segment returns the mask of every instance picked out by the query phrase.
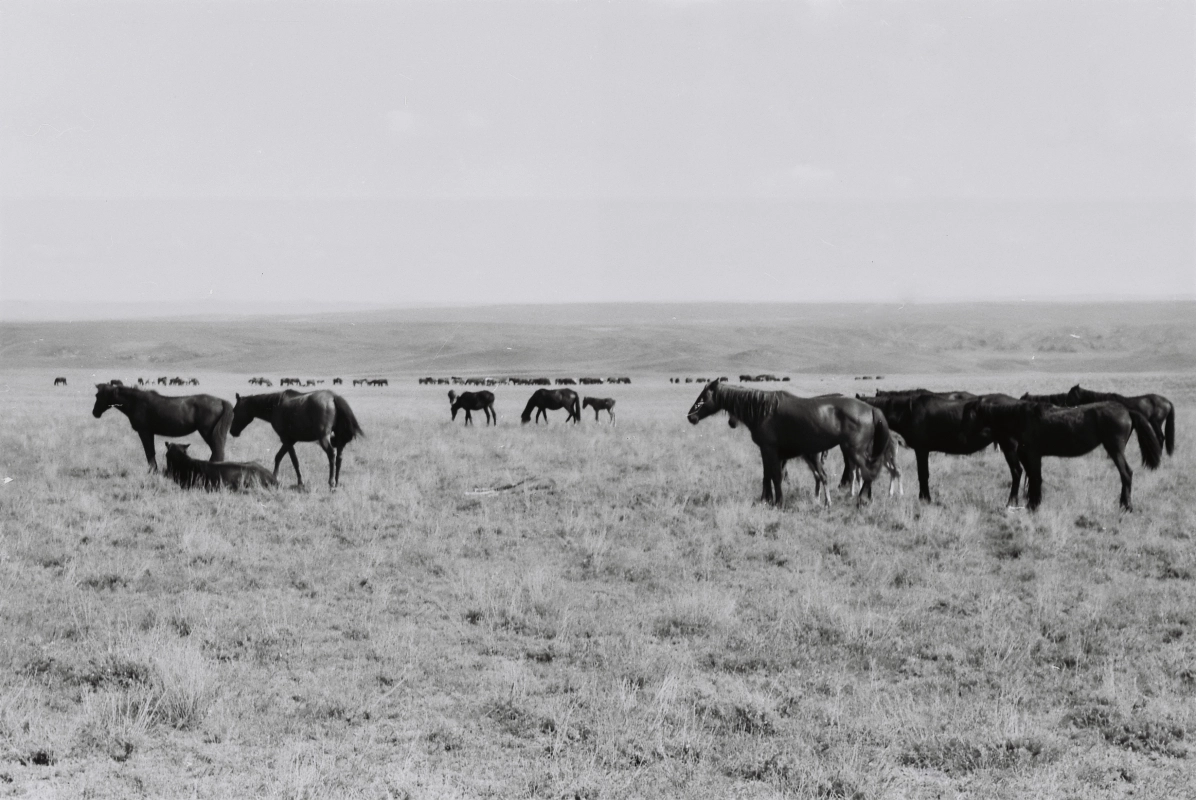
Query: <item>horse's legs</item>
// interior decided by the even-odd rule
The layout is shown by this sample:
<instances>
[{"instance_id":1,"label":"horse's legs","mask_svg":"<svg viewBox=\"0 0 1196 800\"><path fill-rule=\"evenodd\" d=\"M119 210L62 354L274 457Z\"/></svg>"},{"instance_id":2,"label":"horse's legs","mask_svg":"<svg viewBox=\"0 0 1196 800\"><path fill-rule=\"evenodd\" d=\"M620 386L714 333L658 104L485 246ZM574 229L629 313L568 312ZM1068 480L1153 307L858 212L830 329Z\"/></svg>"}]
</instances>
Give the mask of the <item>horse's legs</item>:
<instances>
[{"instance_id":1,"label":"horse's legs","mask_svg":"<svg viewBox=\"0 0 1196 800\"><path fill-rule=\"evenodd\" d=\"M149 467L149 472L157 472L158 468L156 462L154 436L151 432L139 431L138 433L142 443Z\"/></svg>"},{"instance_id":2,"label":"horse's legs","mask_svg":"<svg viewBox=\"0 0 1196 800\"><path fill-rule=\"evenodd\" d=\"M211 452L209 461L217 462L225 460L224 447L224 441L220 439L218 431L219 423L210 431L206 432L200 431L201 437L209 447Z\"/></svg>"},{"instance_id":3,"label":"horse's legs","mask_svg":"<svg viewBox=\"0 0 1196 800\"><path fill-rule=\"evenodd\" d=\"M762 501L776 504L779 508L782 504L783 498L781 487L782 465L777 453L773 450L761 449L763 472L763 482Z\"/></svg>"},{"instance_id":4,"label":"horse's legs","mask_svg":"<svg viewBox=\"0 0 1196 800\"><path fill-rule=\"evenodd\" d=\"M1041 455L1019 452L1020 458L1028 477L1028 496L1027 505L1030 510L1036 510L1041 503L1042 487Z\"/></svg>"},{"instance_id":5,"label":"horse's legs","mask_svg":"<svg viewBox=\"0 0 1196 800\"><path fill-rule=\"evenodd\" d=\"M318 443L325 453L328 459L329 465L329 486L331 490L336 487L335 476L335 450L331 442L330 437L326 435L320 439Z\"/></svg>"},{"instance_id":6,"label":"horse's legs","mask_svg":"<svg viewBox=\"0 0 1196 800\"><path fill-rule=\"evenodd\" d=\"M929 502L931 498L929 490L929 470L928 461L929 451L925 449L916 449L915 451L919 484L919 499Z\"/></svg>"},{"instance_id":7,"label":"horse's legs","mask_svg":"<svg viewBox=\"0 0 1196 800\"><path fill-rule=\"evenodd\" d=\"M1116 466L1120 475L1122 487L1120 498L1120 506L1127 511L1132 511L1131 493L1132 489L1132 471L1125 456L1124 447L1117 449L1106 445L1106 450Z\"/></svg>"},{"instance_id":8,"label":"horse's legs","mask_svg":"<svg viewBox=\"0 0 1196 800\"><path fill-rule=\"evenodd\" d=\"M341 468L344 445L341 445L336 448L335 469L335 477L336 485L339 486L339 475Z\"/></svg>"},{"instance_id":9,"label":"horse's legs","mask_svg":"<svg viewBox=\"0 0 1196 800\"><path fill-rule=\"evenodd\" d=\"M616 420L615 415L613 409L608 409L608 414L610 418L610 425L614 425Z\"/></svg>"},{"instance_id":10,"label":"horse's legs","mask_svg":"<svg viewBox=\"0 0 1196 800\"><path fill-rule=\"evenodd\" d=\"M820 502L828 507L831 505L828 479L822 461L822 454L815 456L806 455L802 457L815 477L815 494L816 502Z\"/></svg>"},{"instance_id":11,"label":"horse's legs","mask_svg":"<svg viewBox=\"0 0 1196 800\"><path fill-rule=\"evenodd\" d=\"M465 409L465 420L464 424L467 426L471 425L472 423L471 411L469 409Z\"/></svg>"},{"instance_id":12,"label":"horse's legs","mask_svg":"<svg viewBox=\"0 0 1196 800\"><path fill-rule=\"evenodd\" d=\"M840 490L846 487L850 487L852 493L855 494L855 474L853 470L851 462L846 453L840 447L844 463L843 470L839 486ZM822 457L823 463L825 463L825 451Z\"/></svg>"},{"instance_id":13,"label":"horse's legs","mask_svg":"<svg viewBox=\"0 0 1196 800\"><path fill-rule=\"evenodd\" d=\"M1007 507L1017 507L1018 497L1022 479L1022 468L1018 458L1016 443L1010 442L999 443L1010 470L1011 476L1011 483L1010 494L1007 503Z\"/></svg>"}]
</instances>

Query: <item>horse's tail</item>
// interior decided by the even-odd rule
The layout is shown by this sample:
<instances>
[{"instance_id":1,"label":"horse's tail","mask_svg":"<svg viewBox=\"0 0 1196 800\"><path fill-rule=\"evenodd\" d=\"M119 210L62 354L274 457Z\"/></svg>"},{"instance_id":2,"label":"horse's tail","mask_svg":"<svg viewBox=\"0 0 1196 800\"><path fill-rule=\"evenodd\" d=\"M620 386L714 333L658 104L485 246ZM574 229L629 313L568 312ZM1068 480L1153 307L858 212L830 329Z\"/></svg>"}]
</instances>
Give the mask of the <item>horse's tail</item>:
<instances>
[{"instance_id":1,"label":"horse's tail","mask_svg":"<svg viewBox=\"0 0 1196 800\"><path fill-rule=\"evenodd\" d=\"M1127 409L1133 423L1134 430L1136 431L1144 465L1149 469L1156 469L1161 465L1162 447L1148 419L1139 412Z\"/></svg>"},{"instance_id":2,"label":"horse's tail","mask_svg":"<svg viewBox=\"0 0 1196 800\"><path fill-rule=\"evenodd\" d=\"M234 413L234 405L226 400L221 400L223 411L213 430L211 461L224 461L227 438L233 421Z\"/></svg>"},{"instance_id":3,"label":"horse's tail","mask_svg":"<svg viewBox=\"0 0 1196 800\"><path fill-rule=\"evenodd\" d=\"M1175 412L1174 405L1169 404L1168 413L1165 422L1165 443L1166 451L1169 456L1173 454L1175 439Z\"/></svg>"},{"instance_id":4,"label":"horse's tail","mask_svg":"<svg viewBox=\"0 0 1196 800\"><path fill-rule=\"evenodd\" d=\"M861 470L861 477L867 481L875 480L884 464L887 455L893 446L891 434L885 415L877 408L872 408L873 429L872 452Z\"/></svg>"},{"instance_id":5,"label":"horse's tail","mask_svg":"<svg viewBox=\"0 0 1196 800\"><path fill-rule=\"evenodd\" d=\"M339 395L335 395L334 400L336 411L336 415L333 425L332 442L335 447L343 447L356 438L364 438L365 434L346 400Z\"/></svg>"}]
</instances>

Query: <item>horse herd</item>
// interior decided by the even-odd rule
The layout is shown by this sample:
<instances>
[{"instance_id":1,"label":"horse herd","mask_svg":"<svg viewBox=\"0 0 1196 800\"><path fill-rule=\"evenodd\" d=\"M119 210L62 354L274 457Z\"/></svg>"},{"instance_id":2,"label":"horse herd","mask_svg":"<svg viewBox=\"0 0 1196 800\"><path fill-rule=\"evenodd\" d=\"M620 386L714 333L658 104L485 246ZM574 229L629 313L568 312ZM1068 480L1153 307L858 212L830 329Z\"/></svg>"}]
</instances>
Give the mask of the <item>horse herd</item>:
<instances>
[{"instance_id":1,"label":"horse herd","mask_svg":"<svg viewBox=\"0 0 1196 800\"><path fill-rule=\"evenodd\" d=\"M1077 457L1102 446L1118 469L1122 484L1120 505L1131 511L1132 472L1124 454L1130 435L1136 433L1145 466L1152 470L1160 466L1163 447L1169 455L1174 452L1175 428L1174 406L1156 393L1132 397L1088 391L1076 385L1067 393L1051 395L1024 395L1019 399L1000 393L977 395L967 392L933 392L924 389L890 392L878 390L874 397L831 395L803 399L783 391L767 391L727 385L715 380L706 385L687 415L693 425L719 411L727 411L731 425L746 424L763 457L763 501L782 505L781 484L785 462L796 457L805 461L815 476L815 489L829 506L821 455L838 446L845 462L841 486L860 479L859 501L871 497L871 485L892 449L893 433L899 434L916 455L920 499L930 501L928 453L973 454L995 444L1003 452L1012 477L1008 505L1017 506L1023 470L1027 478L1027 506L1033 511L1042 500L1042 457Z\"/></svg>"},{"instance_id":2,"label":"horse herd","mask_svg":"<svg viewBox=\"0 0 1196 800\"><path fill-rule=\"evenodd\" d=\"M420 385L464 385L485 386L508 385L549 386L554 384L559 386L580 385L620 384L627 385L631 383L630 377L608 377L604 379L597 377L581 377L576 379L569 377L560 377L553 379L545 377L532 378L512 377L477 377L463 378L456 375L448 378L438 377L422 377L417 380Z\"/></svg>"},{"instance_id":3,"label":"horse herd","mask_svg":"<svg viewBox=\"0 0 1196 800\"><path fill-rule=\"evenodd\" d=\"M707 382L686 416L693 425L722 410L728 414L730 427L746 426L760 451L763 465L762 501L781 506L783 501L782 481L786 462L800 457L814 474L816 496L828 506L830 498L824 464L826 452L838 447L845 461L840 487L859 485L858 503L871 498L871 487L881 468L889 469L891 494L901 475L895 459L898 442L915 451L920 499L930 501L929 455L932 451L966 456L993 445L1002 451L1010 472L1009 506L1018 504L1023 473L1027 479L1027 506L1036 510L1042 499L1042 457L1078 457L1102 446L1120 473L1120 506L1132 511L1132 471L1124 455L1129 438L1136 434L1145 467L1158 469L1163 451L1174 453L1175 415L1173 403L1156 393L1137 396L1093 392L1076 385L1069 392L1049 395L973 394L965 391L935 392L924 389L877 391L875 396L830 394L805 399L783 390L770 391L733 385L717 379ZM184 486L218 486L274 485L283 456L289 454L300 487L303 479L294 446L298 442L317 441L329 460L329 487L338 486L344 446L364 434L345 398L327 389L304 393L292 390L236 397L236 404L210 395L170 397L113 382L98 384L93 414L97 419L109 408L119 408L141 439L150 469L157 471L153 436L179 437L198 432L212 451L208 463L187 456L185 445L167 446L167 474ZM272 475L262 465L224 461L226 435L238 436L255 418L269 422L281 440ZM531 395L521 415L522 423L547 421L549 410L565 409L568 421L579 423L582 407L607 412L613 425L615 399L585 397L583 403L572 389L539 388ZM464 409L466 426L472 424L472 411L482 411L488 424L497 424L493 391L448 391L452 420Z\"/></svg>"}]
</instances>

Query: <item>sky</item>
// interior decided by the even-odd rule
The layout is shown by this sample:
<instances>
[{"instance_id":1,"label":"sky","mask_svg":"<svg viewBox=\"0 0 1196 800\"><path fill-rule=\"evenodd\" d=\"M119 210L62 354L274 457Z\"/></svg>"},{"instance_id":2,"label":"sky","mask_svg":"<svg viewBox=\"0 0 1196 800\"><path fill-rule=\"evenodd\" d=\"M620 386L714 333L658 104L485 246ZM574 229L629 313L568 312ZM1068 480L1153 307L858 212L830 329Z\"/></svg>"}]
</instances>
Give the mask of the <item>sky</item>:
<instances>
[{"instance_id":1,"label":"sky","mask_svg":"<svg viewBox=\"0 0 1196 800\"><path fill-rule=\"evenodd\" d=\"M1173 298L1196 296L1196 5L1189 2L846 0L730 2L104 2L6 1L0 8L0 309L47 309L129 302L188 312L214 305L359 304L370 305L702 301L795 302Z\"/></svg>"}]
</instances>

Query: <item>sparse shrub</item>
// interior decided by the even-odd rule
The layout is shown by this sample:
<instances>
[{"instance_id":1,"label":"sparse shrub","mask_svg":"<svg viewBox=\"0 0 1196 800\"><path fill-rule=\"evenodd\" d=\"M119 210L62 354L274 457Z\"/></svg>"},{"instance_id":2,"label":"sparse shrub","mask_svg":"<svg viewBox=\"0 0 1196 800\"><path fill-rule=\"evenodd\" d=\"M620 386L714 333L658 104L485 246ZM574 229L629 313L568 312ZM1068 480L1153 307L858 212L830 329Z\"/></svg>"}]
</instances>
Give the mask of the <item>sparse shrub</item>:
<instances>
[{"instance_id":1,"label":"sparse shrub","mask_svg":"<svg viewBox=\"0 0 1196 800\"><path fill-rule=\"evenodd\" d=\"M1053 761L1057 756L1057 751L1034 737L1019 737L993 742L967 740L961 737L950 736L946 737L933 737L914 743L899 756L900 764L926 769L934 769L952 776L961 776L983 769L1010 769L1022 766L1035 766Z\"/></svg>"}]
</instances>

